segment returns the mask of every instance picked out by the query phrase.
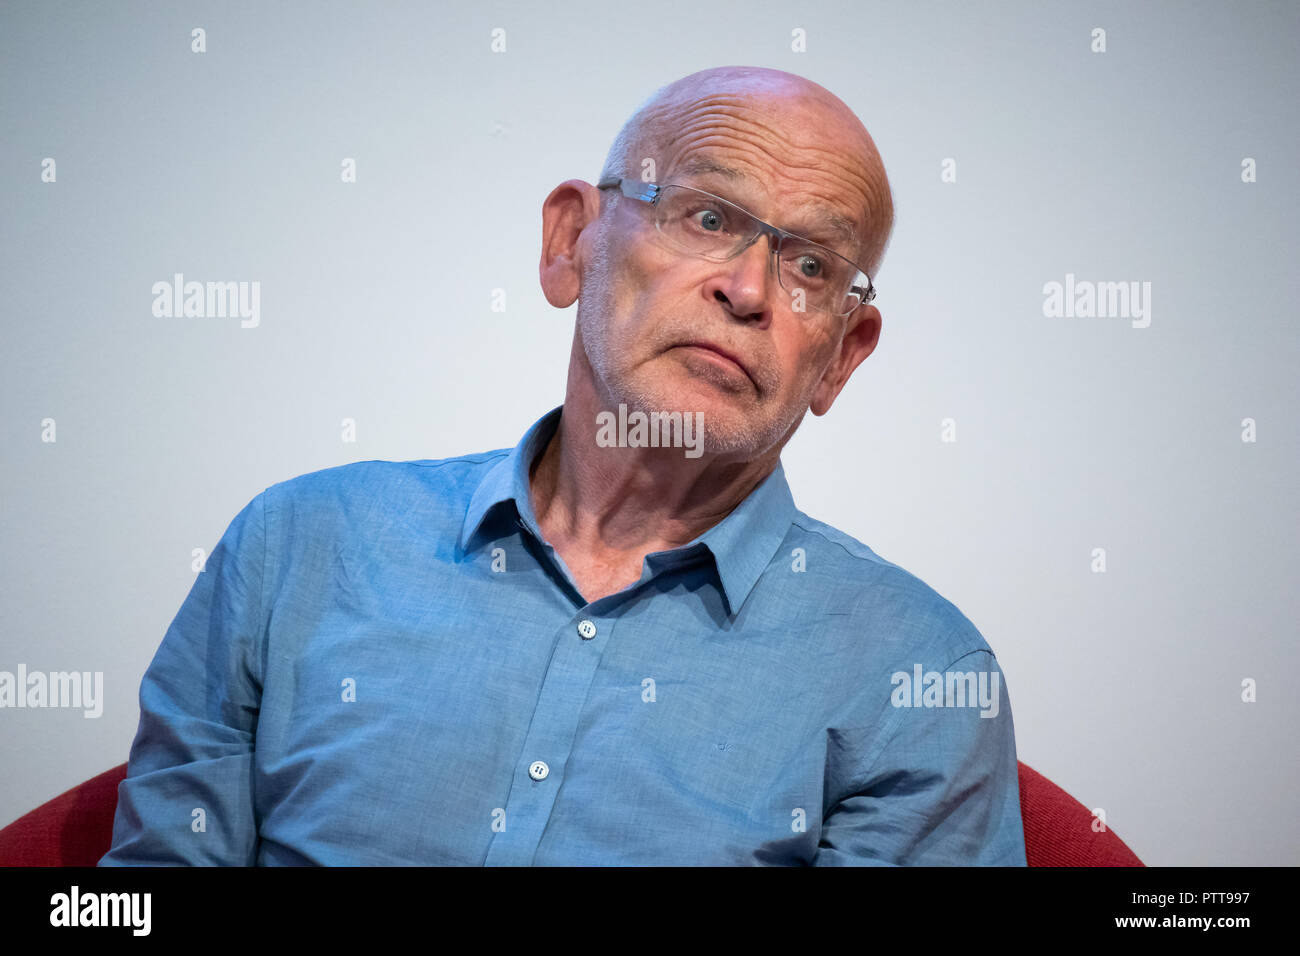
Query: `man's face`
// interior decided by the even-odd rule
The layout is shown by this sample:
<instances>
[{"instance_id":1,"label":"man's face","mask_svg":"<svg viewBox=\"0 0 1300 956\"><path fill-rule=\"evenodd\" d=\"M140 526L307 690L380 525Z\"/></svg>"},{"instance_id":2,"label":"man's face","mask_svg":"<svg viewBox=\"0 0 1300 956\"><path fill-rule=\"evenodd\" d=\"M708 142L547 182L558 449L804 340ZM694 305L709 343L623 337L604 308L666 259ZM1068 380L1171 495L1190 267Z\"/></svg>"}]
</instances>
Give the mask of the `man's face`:
<instances>
[{"instance_id":1,"label":"man's face","mask_svg":"<svg viewBox=\"0 0 1300 956\"><path fill-rule=\"evenodd\" d=\"M839 387L828 384L846 327L878 312L864 304L846 319L814 311L796 312L790 295L778 284L770 242L763 236L732 261L717 263L673 249L656 230L652 206L621 196L614 210L604 208L600 222L583 233L585 266L579 296L578 327L601 401L646 412L701 411L705 452L749 461L788 438L810 406L823 413ZM825 211L837 213L866 235L867 184L850 146L836 140L834 125L815 104L795 99L753 102L732 96L698 99L665 155L655 156L659 183L694 186L733 201L765 221L826 245L857 262L860 250L827 230ZM714 172L678 172L704 159L738 172L738 178Z\"/></svg>"}]
</instances>

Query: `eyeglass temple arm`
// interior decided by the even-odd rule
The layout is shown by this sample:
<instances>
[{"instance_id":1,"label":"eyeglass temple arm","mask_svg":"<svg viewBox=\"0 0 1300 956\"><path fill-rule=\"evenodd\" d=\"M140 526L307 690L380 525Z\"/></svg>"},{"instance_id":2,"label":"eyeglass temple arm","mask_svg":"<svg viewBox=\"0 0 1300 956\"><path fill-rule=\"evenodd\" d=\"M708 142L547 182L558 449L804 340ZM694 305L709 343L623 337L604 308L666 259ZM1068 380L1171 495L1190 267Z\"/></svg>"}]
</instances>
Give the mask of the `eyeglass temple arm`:
<instances>
[{"instance_id":1,"label":"eyeglass temple arm","mask_svg":"<svg viewBox=\"0 0 1300 956\"><path fill-rule=\"evenodd\" d=\"M654 202L659 192L659 186L652 183L644 183L634 179L624 178L609 178L598 183L596 188L620 188L622 195L648 203Z\"/></svg>"}]
</instances>

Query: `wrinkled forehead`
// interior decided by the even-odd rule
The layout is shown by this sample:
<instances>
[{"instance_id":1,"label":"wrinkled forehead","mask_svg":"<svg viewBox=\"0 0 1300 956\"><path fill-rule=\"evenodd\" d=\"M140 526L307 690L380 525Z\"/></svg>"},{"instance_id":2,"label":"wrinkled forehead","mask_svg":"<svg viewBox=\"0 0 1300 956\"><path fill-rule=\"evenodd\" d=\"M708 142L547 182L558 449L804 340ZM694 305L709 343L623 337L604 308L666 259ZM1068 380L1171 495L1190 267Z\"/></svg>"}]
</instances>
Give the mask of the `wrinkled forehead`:
<instances>
[{"instance_id":1,"label":"wrinkled forehead","mask_svg":"<svg viewBox=\"0 0 1300 956\"><path fill-rule=\"evenodd\" d=\"M873 193L874 147L857 117L838 101L831 103L809 95L788 93L772 96L713 94L666 107L654 123L656 144L662 146L657 182L696 186L726 198L789 231L830 246L852 260L861 248Z\"/></svg>"}]
</instances>

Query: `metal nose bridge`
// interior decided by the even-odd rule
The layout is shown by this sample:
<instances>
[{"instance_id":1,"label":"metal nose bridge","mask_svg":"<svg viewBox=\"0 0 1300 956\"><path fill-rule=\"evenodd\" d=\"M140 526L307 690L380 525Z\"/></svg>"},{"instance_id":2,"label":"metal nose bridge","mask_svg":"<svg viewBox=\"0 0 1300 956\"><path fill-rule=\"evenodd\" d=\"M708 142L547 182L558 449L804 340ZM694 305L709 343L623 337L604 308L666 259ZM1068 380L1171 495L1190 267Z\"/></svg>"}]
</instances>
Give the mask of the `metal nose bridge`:
<instances>
[{"instance_id":1,"label":"metal nose bridge","mask_svg":"<svg viewBox=\"0 0 1300 956\"><path fill-rule=\"evenodd\" d=\"M782 231L751 216L753 224L757 227L755 234L736 248L728 257L726 261L730 261L742 254L756 242L765 236L769 239L769 267L776 272L775 260L778 256L783 236Z\"/></svg>"}]
</instances>

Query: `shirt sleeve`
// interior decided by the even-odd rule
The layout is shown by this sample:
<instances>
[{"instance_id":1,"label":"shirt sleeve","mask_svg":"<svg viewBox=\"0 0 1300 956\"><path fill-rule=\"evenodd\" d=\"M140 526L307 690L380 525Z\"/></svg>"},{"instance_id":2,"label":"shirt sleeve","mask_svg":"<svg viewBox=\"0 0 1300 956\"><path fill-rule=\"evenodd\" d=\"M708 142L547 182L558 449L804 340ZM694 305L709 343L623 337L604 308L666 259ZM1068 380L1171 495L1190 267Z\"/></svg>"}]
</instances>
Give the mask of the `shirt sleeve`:
<instances>
[{"instance_id":1,"label":"shirt sleeve","mask_svg":"<svg viewBox=\"0 0 1300 956\"><path fill-rule=\"evenodd\" d=\"M947 665L945 672L972 672L985 683L984 700L962 706L916 706L921 697L910 698L914 705L893 707L891 739L864 774L854 793L832 805L825 816L814 866L969 865L1026 865L1013 723L1007 687L992 652L975 649Z\"/></svg>"},{"instance_id":2,"label":"shirt sleeve","mask_svg":"<svg viewBox=\"0 0 1300 956\"><path fill-rule=\"evenodd\" d=\"M252 794L252 758L261 697L262 641L264 633L265 491L238 512L209 556L142 679L139 695L140 721L129 755L127 776L119 785L111 848L98 865L255 865L259 838Z\"/></svg>"}]
</instances>

